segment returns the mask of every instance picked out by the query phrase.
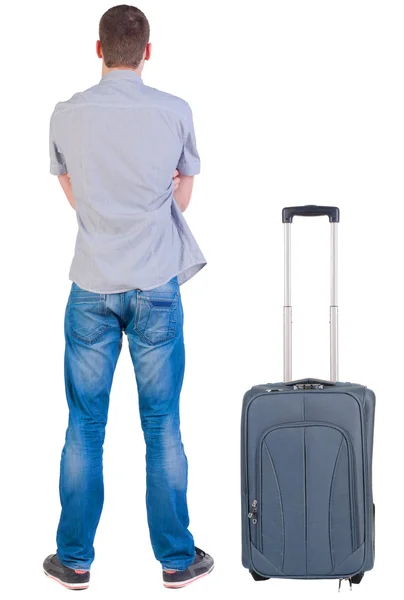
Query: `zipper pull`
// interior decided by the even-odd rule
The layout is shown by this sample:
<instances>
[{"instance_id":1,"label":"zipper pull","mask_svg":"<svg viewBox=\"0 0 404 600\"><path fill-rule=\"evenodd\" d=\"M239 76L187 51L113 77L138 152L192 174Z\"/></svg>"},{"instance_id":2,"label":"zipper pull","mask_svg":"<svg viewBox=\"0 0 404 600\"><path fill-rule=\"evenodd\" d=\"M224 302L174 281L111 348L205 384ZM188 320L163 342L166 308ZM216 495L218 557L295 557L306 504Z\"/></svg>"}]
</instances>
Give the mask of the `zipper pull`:
<instances>
[{"instance_id":1,"label":"zipper pull","mask_svg":"<svg viewBox=\"0 0 404 600\"><path fill-rule=\"evenodd\" d=\"M257 512L258 514L257 505L257 500L254 500L252 503L252 511L248 513L248 518L253 520L252 521L253 525L257 524Z\"/></svg>"}]
</instances>

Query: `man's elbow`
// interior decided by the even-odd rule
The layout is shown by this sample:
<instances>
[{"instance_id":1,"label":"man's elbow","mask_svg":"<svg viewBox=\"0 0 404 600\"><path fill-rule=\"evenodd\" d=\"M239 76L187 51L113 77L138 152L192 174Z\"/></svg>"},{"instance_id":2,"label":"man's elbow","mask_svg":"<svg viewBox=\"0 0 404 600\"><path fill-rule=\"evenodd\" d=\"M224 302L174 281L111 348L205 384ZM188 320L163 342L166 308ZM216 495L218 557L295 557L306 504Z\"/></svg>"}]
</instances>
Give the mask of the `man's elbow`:
<instances>
[{"instance_id":1,"label":"man's elbow","mask_svg":"<svg viewBox=\"0 0 404 600\"><path fill-rule=\"evenodd\" d=\"M182 212L184 212L188 207L190 203L191 197L190 193L187 197L184 197L179 200L178 204L181 211Z\"/></svg>"}]
</instances>

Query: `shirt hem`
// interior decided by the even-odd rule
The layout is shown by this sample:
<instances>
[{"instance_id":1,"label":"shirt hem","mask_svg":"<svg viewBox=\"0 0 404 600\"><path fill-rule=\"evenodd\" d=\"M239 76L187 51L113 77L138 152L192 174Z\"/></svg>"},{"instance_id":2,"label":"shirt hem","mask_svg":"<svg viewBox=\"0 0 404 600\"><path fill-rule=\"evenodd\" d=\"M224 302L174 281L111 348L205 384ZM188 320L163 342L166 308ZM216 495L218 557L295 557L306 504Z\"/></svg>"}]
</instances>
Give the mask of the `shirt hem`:
<instances>
[{"instance_id":1,"label":"shirt hem","mask_svg":"<svg viewBox=\"0 0 404 600\"><path fill-rule=\"evenodd\" d=\"M81 288L85 290L93 293L104 294L113 294L122 293L139 289L142 291L149 291L153 289L157 288L167 283L176 276L179 277L187 271L191 269L193 270L193 274L179 283L181 285L187 281L193 276L197 274L208 262L205 260L192 263L188 265L180 271L177 272L170 276L162 282L152 286L143 288L139 288L135 286L131 287L123 288L111 291L106 291L91 289L80 284L78 280L69 276L69 280L76 284ZM194 271L195 267L198 270Z\"/></svg>"}]
</instances>

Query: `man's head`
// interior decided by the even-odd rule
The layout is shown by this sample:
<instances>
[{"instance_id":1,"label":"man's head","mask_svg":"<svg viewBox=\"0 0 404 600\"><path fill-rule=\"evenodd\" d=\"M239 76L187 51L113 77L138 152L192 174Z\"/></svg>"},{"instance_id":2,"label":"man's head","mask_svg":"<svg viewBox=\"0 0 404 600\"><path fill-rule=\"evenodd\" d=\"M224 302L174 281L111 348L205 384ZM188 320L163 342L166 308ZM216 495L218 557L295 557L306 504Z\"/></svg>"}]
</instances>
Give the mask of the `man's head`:
<instances>
[{"instance_id":1,"label":"man's head","mask_svg":"<svg viewBox=\"0 0 404 600\"><path fill-rule=\"evenodd\" d=\"M96 49L98 57L103 59L103 73L111 69L124 67L134 69L141 73L145 60L149 60L152 46L149 42L150 28L146 16L138 8L127 5L118 5L105 12L100 21L99 28L99 38Z\"/></svg>"}]
</instances>

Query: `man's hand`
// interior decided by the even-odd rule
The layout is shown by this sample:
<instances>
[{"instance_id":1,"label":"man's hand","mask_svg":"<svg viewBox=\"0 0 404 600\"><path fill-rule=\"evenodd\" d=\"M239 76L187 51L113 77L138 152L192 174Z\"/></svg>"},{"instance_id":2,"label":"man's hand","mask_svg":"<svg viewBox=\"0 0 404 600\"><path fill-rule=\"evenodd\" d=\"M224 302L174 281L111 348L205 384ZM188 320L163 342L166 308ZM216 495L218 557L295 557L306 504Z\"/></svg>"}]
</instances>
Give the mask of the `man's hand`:
<instances>
[{"instance_id":1,"label":"man's hand","mask_svg":"<svg viewBox=\"0 0 404 600\"><path fill-rule=\"evenodd\" d=\"M178 172L177 168L174 172L173 178L174 186L174 192L177 190L180 184L179 170Z\"/></svg>"}]
</instances>

